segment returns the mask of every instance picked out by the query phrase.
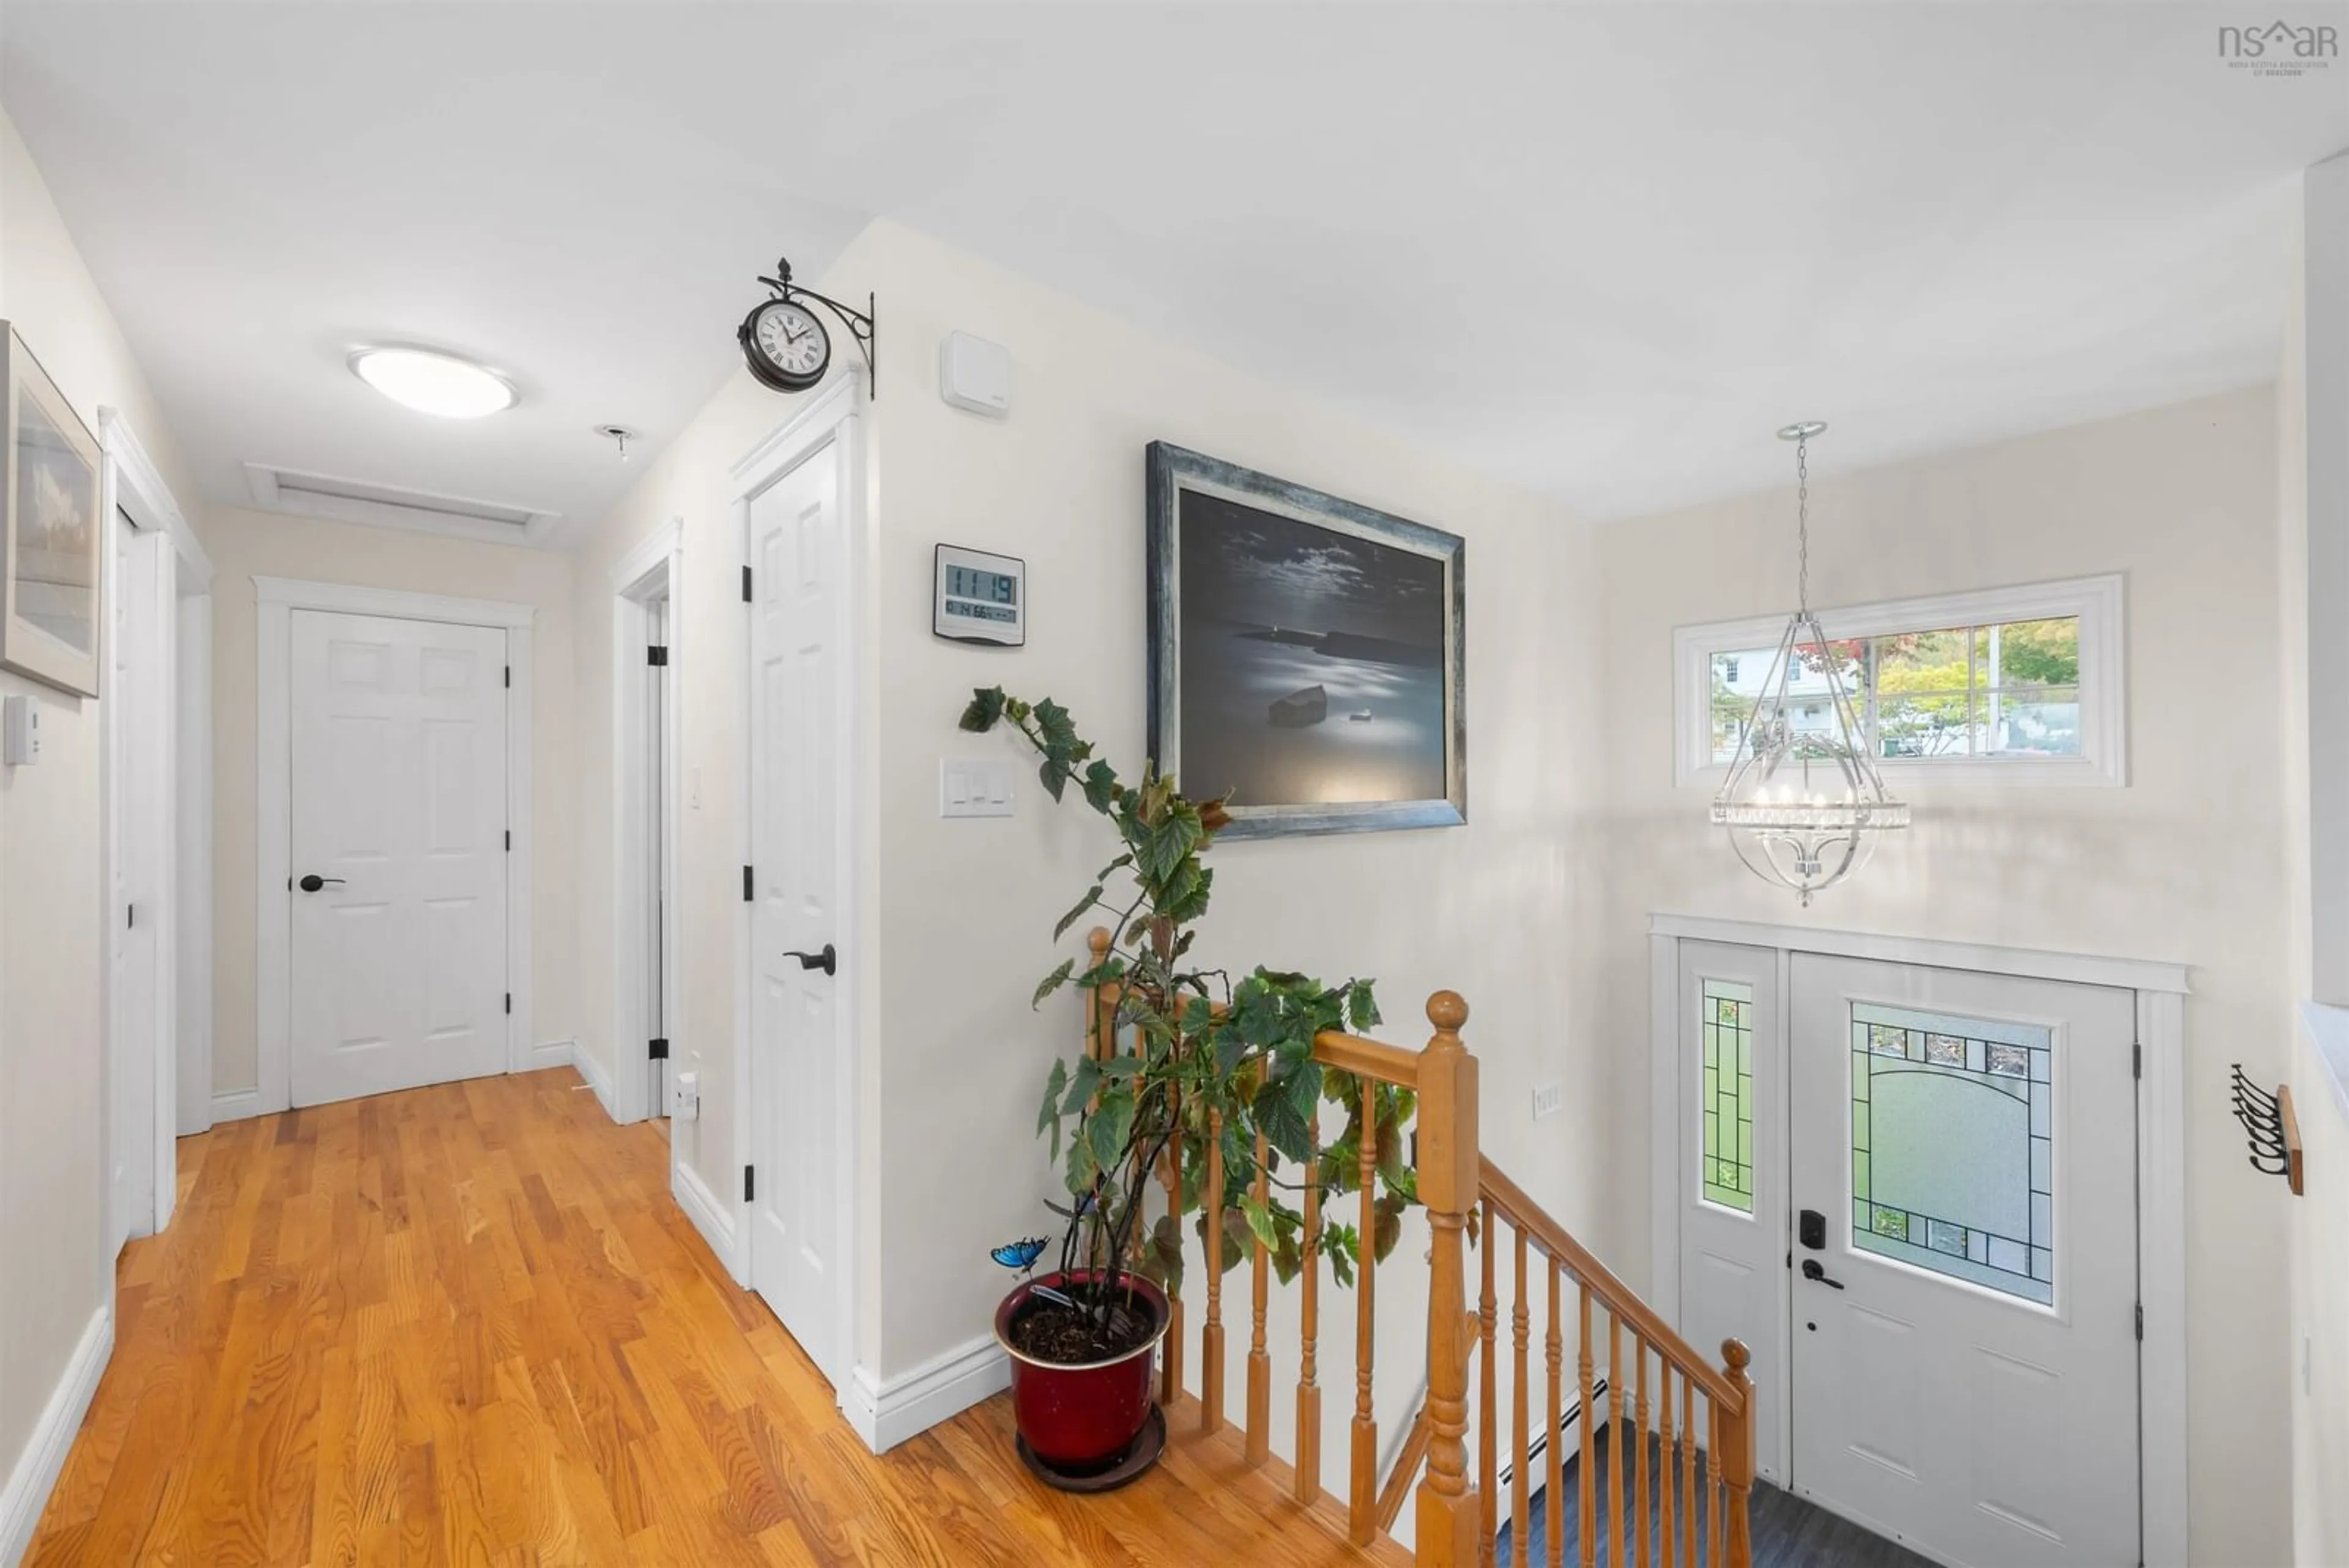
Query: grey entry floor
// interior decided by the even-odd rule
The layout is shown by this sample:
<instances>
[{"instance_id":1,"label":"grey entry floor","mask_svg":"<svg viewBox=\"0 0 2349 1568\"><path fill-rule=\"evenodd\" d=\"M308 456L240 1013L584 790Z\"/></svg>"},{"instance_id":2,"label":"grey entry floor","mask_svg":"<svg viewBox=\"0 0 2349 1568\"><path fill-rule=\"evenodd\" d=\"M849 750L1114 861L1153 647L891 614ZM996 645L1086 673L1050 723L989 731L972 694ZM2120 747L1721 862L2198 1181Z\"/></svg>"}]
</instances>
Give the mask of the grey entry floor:
<instances>
[{"instance_id":1,"label":"grey entry floor","mask_svg":"<svg viewBox=\"0 0 2349 1568\"><path fill-rule=\"evenodd\" d=\"M1749 1515L1754 1568L1936 1568L1930 1560L1770 1484L1757 1481L1751 1495ZM1646 1563L1635 1550L1619 1563L1608 1533L1614 1515L1604 1488L1614 1478L1604 1431L1593 1441L1599 1537L1596 1560L1600 1568L1626 1568ZM1562 1472L1564 1563L1579 1563L1579 1452L1570 1449ZM1546 1504L1537 1491L1529 1506L1526 1562L1547 1563ZM1508 1489L1504 1485L1500 1501L1502 1525L1495 1562L1513 1563ZM1710 1568L1709 1521L1700 1532L1693 1561ZM1651 1490L1661 1459L1653 1436L1650 1438ZM1649 1541L1655 1542L1657 1503L1651 1495Z\"/></svg>"}]
</instances>

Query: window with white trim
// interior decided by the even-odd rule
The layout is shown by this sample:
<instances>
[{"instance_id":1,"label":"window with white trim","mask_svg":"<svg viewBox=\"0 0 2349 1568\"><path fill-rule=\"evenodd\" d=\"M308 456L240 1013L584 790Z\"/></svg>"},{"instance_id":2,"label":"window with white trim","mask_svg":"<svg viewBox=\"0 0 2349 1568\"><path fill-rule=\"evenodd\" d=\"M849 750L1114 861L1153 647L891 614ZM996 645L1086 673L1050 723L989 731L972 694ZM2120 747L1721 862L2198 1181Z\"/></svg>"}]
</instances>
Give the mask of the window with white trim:
<instances>
[{"instance_id":1,"label":"window with white trim","mask_svg":"<svg viewBox=\"0 0 2349 1568\"><path fill-rule=\"evenodd\" d=\"M1830 646L1798 650L1790 685L1794 722L1834 727L1826 666L1831 661L1852 700L1868 744L1887 774L2000 783L2125 784L2126 775L2122 579L2110 576L1823 610L1819 618ZM1682 785L1717 785L1735 754L1756 698L1775 681L1784 615L1679 628L1675 635L1676 779Z\"/></svg>"}]
</instances>

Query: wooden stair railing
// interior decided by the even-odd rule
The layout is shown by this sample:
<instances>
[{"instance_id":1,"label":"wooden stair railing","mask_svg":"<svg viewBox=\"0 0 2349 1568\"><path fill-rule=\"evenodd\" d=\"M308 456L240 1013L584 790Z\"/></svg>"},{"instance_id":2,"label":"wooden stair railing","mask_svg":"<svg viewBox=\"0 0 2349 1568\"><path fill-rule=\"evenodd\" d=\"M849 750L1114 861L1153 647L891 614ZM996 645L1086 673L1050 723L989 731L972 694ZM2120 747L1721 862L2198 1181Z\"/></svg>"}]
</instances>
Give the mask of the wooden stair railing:
<instances>
[{"instance_id":1,"label":"wooden stair railing","mask_svg":"<svg viewBox=\"0 0 2349 1568\"><path fill-rule=\"evenodd\" d=\"M1414 1561L1423 1568L1495 1564L1501 1538L1497 1258L1510 1235L1508 1562L1528 1568L1535 1473L1531 1432L1540 1411L1544 1556L1550 1568L1565 1563L1566 1283L1574 1285L1577 1549L1582 1568L1591 1568L1603 1537L1611 1568L1752 1568L1748 1505L1754 1474L1753 1390L1744 1345L1724 1341L1721 1367L1710 1363L1479 1151L1477 1064L1460 1038L1469 1009L1455 992L1436 992L1426 1004L1433 1037L1419 1052L1332 1031L1316 1038L1315 1060L1361 1079L1368 1125L1377 1083L1417 1093L1415 1177L1429 1228L1426 1398L1381 1484L1374 1407L1377 1266L1367 1246L1355 1272L1355 1381L1345 1522L1350 1540L1366 1547L1398 1521L1406 1494L1413 1500ZM1309 1507L1323 1498L1318 1245L1325 1220L1315 1187L1317 1156L1308 1162L1299 1293L1302 1349L1295 1396L1294 1498ZM1221 1286L1226 1191L1219 1138L1210 1138L1201 1194L1207 1213L1203 1321L1199 1326L1200 1424L1211 1435L1225 1426L1225 1331ZM1267 1346L1269 1252L1259 1239L1252 1242L1244 1454L1255 1465L1271 1457L1272 1364ZM1162 1356L1162 1402L1173 1407L1185 1391L1185 1310L1178 1299ZM1089 1047L1101 1055L1113 1051L1115 988L1103 987L1087 1027ZM1361 1152L1359 1234L1375 1234L1375 1147L1366 1138ZM1542 1381L1532 1376L1533 1258L1543 1286ZM1172 1151L1159 1171L1170 1205L1179 1205L1182 1174ZM1473 1310L1467 1297L1467 1251L1479 1251L1480 1295ZM1603 1424L1595 1352L1601 1317L1607 1351ZM1471 1409L1476 1416L1476 1476L1468 1470ZM1091 935L1097 962L1109 933ZM1650 1363L1658 1374L1651 1407Z\"/></svg>"}]
</instances>

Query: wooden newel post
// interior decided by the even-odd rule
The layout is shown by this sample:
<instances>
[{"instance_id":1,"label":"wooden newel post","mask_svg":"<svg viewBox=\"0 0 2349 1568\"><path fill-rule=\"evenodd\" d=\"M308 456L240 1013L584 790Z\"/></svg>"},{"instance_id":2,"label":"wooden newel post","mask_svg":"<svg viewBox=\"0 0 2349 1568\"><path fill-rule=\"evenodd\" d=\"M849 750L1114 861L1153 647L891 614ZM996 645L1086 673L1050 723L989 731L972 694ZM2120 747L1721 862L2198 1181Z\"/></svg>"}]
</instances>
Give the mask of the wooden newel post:
<instances>
[{"instance_id":1,"label":"wooden newel post","mask_svg":"<svg viewBox=\"0 0 2349 1568\"><path fill-rule=\"evenodd\" d=\"M1740 1340L1726 1339L1722 1347L1728 1380L1740 1395L1740 1407L1723 1422L1720 1461L1728 1490L1726 1568L1751 1568L1752 1552L1749 1514L1750 1495L1755 1474L1754 1436L1755 1425L1754 1389L1746 1371L1751 1353Z\"/></svg>"},{"instance_id":2,"label":"wooden newel post","mask_svg":"<svg viewBox=\"0 0 2349 1568\"><path fill-rule=\"evenodd\" d=\"M1468 1423L1465 1231L1469 1212L1478 1202L1481 1165L1478 1139L1477 1062L1465 1051L1459 1032L1468 1017L1467 1004L1448 990L1431 996L1426 1013L1436 1032L1421 1057L1416 1171L1420 1198L1428 1214L1432 1241L1428 1358L1430 1439L1426 1472L1416 1493L1416 1561L1423 1568L1471 1568L1478 1562L1481 1502L1467 1479L1465 1436Z\"/></svg>"}]
</instances>

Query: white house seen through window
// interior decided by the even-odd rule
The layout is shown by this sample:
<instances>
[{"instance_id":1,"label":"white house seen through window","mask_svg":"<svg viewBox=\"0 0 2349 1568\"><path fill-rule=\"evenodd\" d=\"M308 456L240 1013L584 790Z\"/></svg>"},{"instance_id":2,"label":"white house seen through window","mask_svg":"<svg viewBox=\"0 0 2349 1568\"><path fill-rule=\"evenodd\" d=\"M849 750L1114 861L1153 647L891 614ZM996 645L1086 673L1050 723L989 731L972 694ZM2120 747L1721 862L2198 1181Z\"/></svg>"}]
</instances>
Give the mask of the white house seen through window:
<instances>
[{"instance_id":1,"label":"white house seen through window","mask_svg":"<svg viewBox=\"0 0 2349 1568\"><path fill-rule=\"evenodd\" d=\"M2078 756L2081 747L2079 618L2069 617L1834 640L1822 659L1815 649L1797 653L1789 689L1795 725L1833 730L1828 664L1840 675L1875 754L1886 758ZM1775 679L1776 649L1763 648L1712 654L1713 759L1723 764L1733 760L1756 699Z\"/></svg>"},{"instance_id":2,"label":"white house seen through window","mask_svg":"<svg viewBox=\"0 0 2349 1568\"><path fill-rule=\"evenodd\" d=\"M1826 647L1796 649L1788 676L1789 712L1795 726L1834 730L1830 673L1848 695L1867 744L1888 771L1913 770L1994 783L2126 784L2123 579L2109 576L1821 609ZM1758 697L1778 682L1783 615L1681 628L1675 634L1675 774L1682 785L1716 784L1734 759Z\"/></svg>"}]
</instances>

